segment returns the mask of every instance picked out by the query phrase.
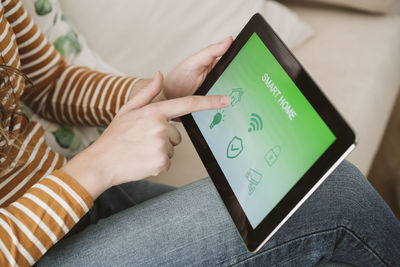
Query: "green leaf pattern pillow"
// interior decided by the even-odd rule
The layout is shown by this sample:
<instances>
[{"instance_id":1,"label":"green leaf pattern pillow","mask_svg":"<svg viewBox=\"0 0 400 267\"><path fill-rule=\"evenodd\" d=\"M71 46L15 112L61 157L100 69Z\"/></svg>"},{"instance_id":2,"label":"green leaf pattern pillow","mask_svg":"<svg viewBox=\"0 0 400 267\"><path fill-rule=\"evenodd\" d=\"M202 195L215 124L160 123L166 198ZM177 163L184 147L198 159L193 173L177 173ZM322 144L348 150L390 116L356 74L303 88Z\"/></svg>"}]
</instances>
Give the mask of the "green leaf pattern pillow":
<instances>
[{"instance_id":1,"label":"green leaf pattern pillow","mask_svg":"<svg viewBox=\"0 0 400 267\"><path fill-rule=\"evenodd\" d=\"M34 13L33 17L35 21L38 20L38 25L43 24L44 28L44 33L53 44L59 53L69 62L78 56L82 51L82 46L80 38L75 28L68 20L63 13L58 1L50 0L30 0L33 1Z\"/></svg>"},{"instance_id":2,"label":"green leaf pattern pillow","mask_svg":"<svg viewBox=\"0 0 400 267\"><path fill-rule=\"evenodd\" d=\"M41 16L43 16L51 12L52 10L52 6L49 0L36 0L34 4L36 13Z\"/></svg>"},{"instance_id":3,"label":"green leaf pattern pillow","mask_svg":"<svg viewBox=\"0 0 400 267\"><path fill-rule=\"evenodd\" d=\"M106 63L95 53L89 49L83 36L79 34L77 30L65 16L62 11L61 6L58 0L21 0L24 6L46 37L54 46L67 62L72 64L84 66L104 72L109 73L122 74ZM22 103L21 110L32 120L39 122L44 127L46 141L52 149L62 154L67 158L71 158L96 140L100 135L104 129L95 127L82 127L61 125L47 120L33 113L27 106Z\"/></svg>"}]
</instances>

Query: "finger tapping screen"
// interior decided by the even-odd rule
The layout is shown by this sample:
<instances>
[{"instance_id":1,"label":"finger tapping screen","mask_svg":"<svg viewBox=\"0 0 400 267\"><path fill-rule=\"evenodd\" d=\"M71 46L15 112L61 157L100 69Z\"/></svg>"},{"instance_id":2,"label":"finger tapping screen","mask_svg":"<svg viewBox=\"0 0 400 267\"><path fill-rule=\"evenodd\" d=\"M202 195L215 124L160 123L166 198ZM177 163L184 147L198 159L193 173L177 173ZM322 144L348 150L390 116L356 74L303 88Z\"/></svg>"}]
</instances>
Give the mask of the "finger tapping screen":
<instances>
[{"instance_id":1,"label":"finger tapping screen","mask_svg":"<svg viewBox=\"0 0 400 267\"><path fill-rule=\"evenodd\" d=\"M256 228L259 224L336 139L334 135L255 32L249 39L206 95L231 95L231 106L221 110L210 110L193 113L192 115L229 183L252 227Z\"/></svg>"}]
</instances>

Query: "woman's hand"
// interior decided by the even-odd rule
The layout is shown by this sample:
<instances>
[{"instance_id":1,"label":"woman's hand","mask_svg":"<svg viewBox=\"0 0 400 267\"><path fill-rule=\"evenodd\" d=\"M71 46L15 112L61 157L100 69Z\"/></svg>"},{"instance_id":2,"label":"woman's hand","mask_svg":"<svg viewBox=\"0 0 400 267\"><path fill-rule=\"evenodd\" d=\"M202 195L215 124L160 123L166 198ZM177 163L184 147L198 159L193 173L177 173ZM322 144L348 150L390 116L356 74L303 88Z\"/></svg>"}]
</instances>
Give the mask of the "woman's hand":
<instances>
[{"instance_id":1,"label":"woman's hand","mask_svg":"<svg viewBox=\"0 0 400 267\"><path fill-rule=\"evenodd\" d=\"M230 96L191 96L153 103L152 99L160 93L163 83L163 79L161 73L157 73L152 81L132 99L124 105L97 141L80 153L65 165L62 170L78 181L89 193L95 199L101 193L109 187L126 182L138 180L151 176L157 175L161 172L169 169L170 159L174 153L174 147L182 141L179 131L168 122L175 118L192 112L209 109L218 109L226 107L230 104Z\"/></svg>"},{"instance_id":2,"label":"woman's hand","mask_svg":"<svg viewBox=\"0 0 400 267\"><path fill-rule=\"evenodd\" d=\"M232 43L232 37L229 37L221 42L211 45L188 58L180 64L166 76L163 90L153 99L153 102L163 101L163 100L192 95L199 87L203 82L205 78L218 61L219 58L225 53ZM151 79L140 79L134 86L128 98L130 99L134 98L139 91L148 85L151 81Z\"/></svg>"},{"instance_id":3,"label":"woman's hand","mask_svg":"<svg viewBox=\"0 0 400 267\"><path fill-rule=\"evenodd\" d=\"M163 94L166 99L171 99L191 95L199 88L208 74L215 65L220 57L226 52L232 43L232 37L229 37L221 42L211 45L185 60L166 76L164 87Z\"/></svg>"}]
</instances>

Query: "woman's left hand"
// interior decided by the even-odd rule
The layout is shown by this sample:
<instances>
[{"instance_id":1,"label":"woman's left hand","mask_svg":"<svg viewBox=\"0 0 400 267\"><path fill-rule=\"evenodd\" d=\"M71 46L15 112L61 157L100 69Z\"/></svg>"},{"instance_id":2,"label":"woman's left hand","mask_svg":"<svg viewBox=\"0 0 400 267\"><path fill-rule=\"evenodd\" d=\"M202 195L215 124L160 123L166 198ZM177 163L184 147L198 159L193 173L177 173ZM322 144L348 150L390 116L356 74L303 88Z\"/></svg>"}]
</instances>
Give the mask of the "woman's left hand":
<instances>
[{"instance_id":1,"label":"woman's left hand","mask_svg":"<svg viewBox=\"0 0 400 267\"><path fill-rule=\"evenodd\" d=\"M226 52L232 43L232 37L229 37L218 43L210 45L209 46L190 57L185 60L166 76L163 92L165 98L170 99L192 95L201 85L208 74L215 65L220 57Z\"/></svg>"}]
</instances>

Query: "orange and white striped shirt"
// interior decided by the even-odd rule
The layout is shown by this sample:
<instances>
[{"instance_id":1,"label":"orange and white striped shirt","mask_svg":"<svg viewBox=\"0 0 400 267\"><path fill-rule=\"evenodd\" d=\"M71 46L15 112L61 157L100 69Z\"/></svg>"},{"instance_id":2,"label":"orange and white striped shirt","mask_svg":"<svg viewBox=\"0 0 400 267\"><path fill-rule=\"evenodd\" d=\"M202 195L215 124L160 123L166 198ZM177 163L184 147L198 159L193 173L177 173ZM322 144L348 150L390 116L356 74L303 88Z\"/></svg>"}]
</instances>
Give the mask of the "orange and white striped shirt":
<instances>
[{"instance_id":1,"label":"orange and white striped shirt","mask_svg":"<svg viewBox=\"0 0 400 267\"><path fill-rule=\"evenodd\" d=\"M25 266L34 264L46 251L66 234L92 206L92 199L76 180L58 170L66 162L63 156L51 150L45 142L43 128L35 121L26 122L21 116L2 118L6 126L14 134L9 143L18 142L19 148L11 146L5 151L6 140L0 140L0 150L4 155L0 157L0 266ZM5 80L0 86L12 85L9 93L1 97L0 101L6 109L19 111L21 100L35 112L48 119L65 124L102 126L108 125L119 109L127 100L131 89L137 80L133 78L100 73L87 68L68 65L39 30L19 0L1 0L0 11L0 48L1 56L0 63L17 68L27 75L34 83L33 88L19 75L0 67L0 73Z\"/></svg>"}]
</instances>

